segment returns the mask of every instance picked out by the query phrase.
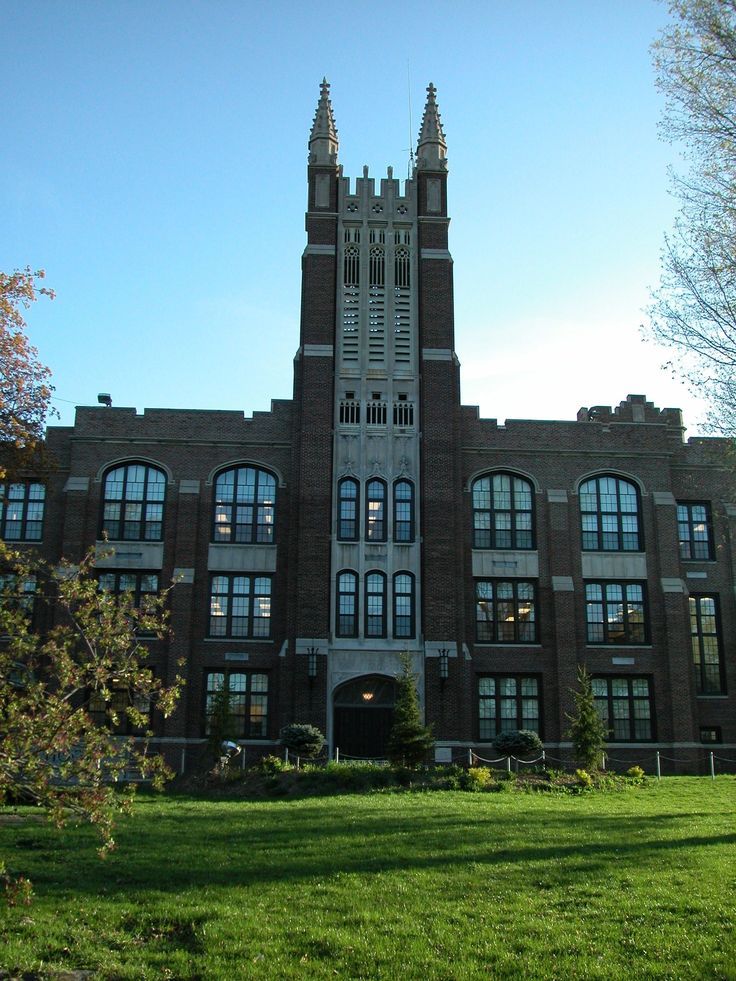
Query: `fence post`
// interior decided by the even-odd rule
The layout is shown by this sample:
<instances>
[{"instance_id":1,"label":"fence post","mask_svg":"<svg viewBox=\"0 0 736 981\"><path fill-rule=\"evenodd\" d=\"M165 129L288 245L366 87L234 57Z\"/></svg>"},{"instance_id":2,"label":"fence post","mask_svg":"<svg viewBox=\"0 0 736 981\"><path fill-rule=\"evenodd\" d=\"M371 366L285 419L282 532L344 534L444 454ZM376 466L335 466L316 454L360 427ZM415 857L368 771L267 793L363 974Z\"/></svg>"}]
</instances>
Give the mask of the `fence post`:
<instances>
[{"instance_id":1,"label":"fence post","mask_svg":"<svg viewBox=\"0 0 736 981\"><path fill-rule=\"evenodd\" d=\"M340 752L339 747L335 747L335 762L339 763L340 759Z\"/></svg>"},{"instance_id":2,"label":"fence post","mask_svg":"<svg viewBox=\"0 0 736 981\"><path fill-rule=\"evenodd\" d=\"M507 755L506 761L507 759L507 772L511 773L511 757Z\"/></svg>"},{"instance_id":3,"label":"fence post","mask_svg":"<svg viewBox=\"0 0 736 981\"><path fill-rule=\"evenodd\" d=\"M244 747L241 746L241 753L240 751L241 759L241 770L245 772L246 766L245 761L246 755L244 751Z\"/></svg>"},{"instance_id":4,"label":"fence post","mask_svg":"<svg viewBox=\"0 0 736 981\"><path fill-rule=\"evenodd\" d=\"M711 777L714 781L715 777L714 756L714 753L712 750L709 755L710 757L710 769Z\"/></svg>"},{"instance_id":5,"label":"fence post","mask_svg":"<svg viewBox=\"0 0 736 981\"><path fill-rule=\"evenodd\" d=\"M544 767L546 768L546 753L544 749L542 751L542 762Z\"/></svg>"},{"instance_id":6,"label":"fence post","mask_svg":"<svg viewBox=\"0 0 736 981\"><path fill-rule=\"evenodd\" d=\"M602 754L602 770L605 771L606 769L606 764L607 760L605 751Z\"/></svg>"},{"instance_id":7,"label":"fence post","mask_svg":"<svg viewBox=\"0 0 736 981\"><path fill-rule=\"evenodd\" d=\"M287 764L288 764L289 760L289 751L288 747L285 747L285 752L284 759Z\"/></svg>"},{"instance_id":8,"label":"fence post","mask_svg":"<svg viewBox=\"0 0 736 981\"><path fill-rule=\"evenodd\" d=\"M656 773L657 781L661 779L660 753L658 750L656 753Z\"/></svg>"},{"instance_id":9,"label":"fence post","mask_svg":"<svg viewBox=\"0 0 736 981\"><path fill-rule=\"evenodd\" d=\"M181 753L181 757L180 770L181 775L184 775L185 771L186 753L186 745L182 747Z\"/></svg>"},{"instance_id":10,"label":"fence post","mask_svg":"<svg viewBox=\"0 0 736 981\"><path fill-rule=\"evenodd\" d=\"M468 749L468 766L471 767L473 766L473 753L472 749Z\"/></svg>"}]
</instances>

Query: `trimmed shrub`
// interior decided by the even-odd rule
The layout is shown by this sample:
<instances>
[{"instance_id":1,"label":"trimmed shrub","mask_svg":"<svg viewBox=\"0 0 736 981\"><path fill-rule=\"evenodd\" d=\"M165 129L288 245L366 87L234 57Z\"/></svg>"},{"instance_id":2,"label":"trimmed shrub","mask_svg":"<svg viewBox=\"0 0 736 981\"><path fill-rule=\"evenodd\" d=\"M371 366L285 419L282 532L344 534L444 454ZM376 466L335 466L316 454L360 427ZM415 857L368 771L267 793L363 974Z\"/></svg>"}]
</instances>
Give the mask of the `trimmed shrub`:
<instances>
[{"instance_id":1,"label":"trimmed shrub","mask_svg":"<svg viewBox=\"0 0 736 981\"><path fill-rule=\"evenodd\" d=\"M282 744L298 756L309 758L317 756L321 751L325 741L325 737L319 729L310 724L300 724L294 723L283 728L280 733Z\"/></svg>"},{"instance_id":2,"label":"trimmed shrub","mask_svg":"<svg viewBox=\"0 0 736 981\"><path fill-rule=\"evenodd\" d=\"M543 745L537 733L530 730L510 730L498 734L493 742L494 749L504 755L518 756L541 752Z\"/></svg>"},{"instance_id":3,"label":"trimmed shrub","mask_svg":"<svg viewBox=\"0 0 736 981\"><path fill-rule=\"evenodd\" d=\"M495 782L492 774L490 770L484 767L470 767L463 775L460 782L461 789L468 791L475 792L489 789Z\"/></svg>"}]
</instances>

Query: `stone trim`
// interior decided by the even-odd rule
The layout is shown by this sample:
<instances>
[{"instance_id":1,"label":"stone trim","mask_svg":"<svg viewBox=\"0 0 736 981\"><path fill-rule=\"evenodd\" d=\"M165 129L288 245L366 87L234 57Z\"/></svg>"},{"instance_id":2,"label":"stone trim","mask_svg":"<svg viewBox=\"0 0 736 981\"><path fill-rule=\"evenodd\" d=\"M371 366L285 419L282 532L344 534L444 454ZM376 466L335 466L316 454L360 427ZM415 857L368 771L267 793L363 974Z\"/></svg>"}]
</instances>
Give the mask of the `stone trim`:
<instances>
[{"instance_id":1,"label":"stone trim","mask_svg":"<svg viewBox=\"0 0 736 981\"><path fill-rule=\"evenodd\" d=\"M175 568L173 572L173 577L176 584L187 585L193 584L195 571L194 568Z\"/></svg>"},{"instance_id":2,"label":"stone trim","mask_svg":"<svg viewBox=\"0 0 736 981\"><path fill-rule=\"evenodd\" d=\"M185 480L183 479L179 481L179 494L195 495L199 495L200 491L200 480Z\"/></svg>"},{"instance_id":3,"label":"stone trim","mask_svg":"<svg viewBox=\"0 0 736 981\"><path fill-rule=\"evenodd\" d=\"M336 248L334 245L324 244L311 244L306 246L302 254L304 257L312 255L325 255L334 256L336 253Z\"/></svg>"},{"instance_id":4,"label":"stone trim","mask_svg":"<svg viewBox=\"0 0 736 981\"><path fill-rule=\"evenodd\" d=\"M89 477L85 476L69 476L63 488L64 492L88 492L89 488Z\"/></svg>"},{"instance_id":5,"label":"stone trim","mask_svg":"<svg viewBox=\"0 0 736 981\"><path fill-rule=\"evenodd\" d=\"M661 583L662 589L664 593L679 593L684 594L688 592L686 585L680 578L662 578Z\"/></svg>"},{"instance_id":6,"label":"stone trim","mask_svg":"<svg viewBox=\"0 0 736 981\"><path fill-rule=\"evenodd\" d=\"M568 504L568 494L566 489L547 489L547 497L548 503L553 503Z\"/></svg>"},{"instance_id":7,"label":"stone trim","mask_svg":"<svg viewBox=\"0 0 736 981\"><path fill-rule=\"evenodd\" d=\"M552 576L552 586L553 592L569 592L574 591L574 584L572 576Z\"/></svg>"},{"instance_id":8,"label":"stone trim","mask_svg":"<svg viewBox=\"0 0 736 981\"><path fill-rule=\"evenodd\" d=\"M675 506L676 502L674 495L670 492L653 491L651 496L654 504L661 506Z\"/></svg>"},{"instance_id":9,"label":"stone trim","mask_svg":"<svg viewBox=\"0 0 736 981\"><path fill-rule=\"evenodd\" d=\"M453 361L453 352L449 349L422 348L422 356L423 360L432 361Z\"/></svg>"},{"instance_id":10,"label":"stone trim","mask_svg":"<svg viewBox=\"0 0 736 981\"><path fill-rule=\"evenodd\" d=\"M420 255L421 259L440 260L448 260L452 262L452 256L449 250L439 249L421 249Z\"/></svg>"},{"instance_id":11,"label":"stone trim","mask_svg":"<svg viewBox=\"0 0 736 981\"><path fill-rule=\"evenodd\" d=\"M305 344L302 349L305 357L334 357L334 346L329 344Z\"/></svg>"}]
</instances>

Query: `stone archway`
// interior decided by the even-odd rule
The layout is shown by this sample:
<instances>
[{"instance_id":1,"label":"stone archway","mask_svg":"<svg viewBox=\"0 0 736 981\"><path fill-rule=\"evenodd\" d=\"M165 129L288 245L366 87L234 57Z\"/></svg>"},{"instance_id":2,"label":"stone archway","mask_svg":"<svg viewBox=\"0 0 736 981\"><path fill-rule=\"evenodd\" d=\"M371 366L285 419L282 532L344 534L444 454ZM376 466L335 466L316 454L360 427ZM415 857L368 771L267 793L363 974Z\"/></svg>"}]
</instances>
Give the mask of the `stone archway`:
<instances>
[{"instance_id":1,"label":"stone archway","mask_svg":"<svg viewBox=\"0 0 736 981\"><path fill-rule=\"evenodd\" d=\"M396 683L394 678L380 675L368 675L350 680L337 688L333 695L334 707L334 745L340 752L341 757L386 758L388 740L393 722Z\"/></svg>"}]
</instances>

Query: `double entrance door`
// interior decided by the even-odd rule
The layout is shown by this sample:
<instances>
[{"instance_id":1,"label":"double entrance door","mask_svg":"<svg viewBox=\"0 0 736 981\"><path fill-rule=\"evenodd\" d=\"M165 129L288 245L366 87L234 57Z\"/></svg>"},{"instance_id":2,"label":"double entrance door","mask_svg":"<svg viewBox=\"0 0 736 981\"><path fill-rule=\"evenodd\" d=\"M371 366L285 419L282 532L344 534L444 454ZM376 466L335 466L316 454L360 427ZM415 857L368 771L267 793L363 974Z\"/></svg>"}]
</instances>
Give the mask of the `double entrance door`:
<instances>
[{"instance_id":1,"label":"double entrance door","mask_svg":"<svg viewBox=\"0 0 736 981\"><path fill-rule=\"evenodd\" d=\"M396 683L393 678L377 675L369 675L349 681L338 688L334 695L333 727L334 731L334 747L339 750L341 758L354 757L368 759L385 758L387 754L387 745L393 722Z\"/></svg>"}]
</instances>

